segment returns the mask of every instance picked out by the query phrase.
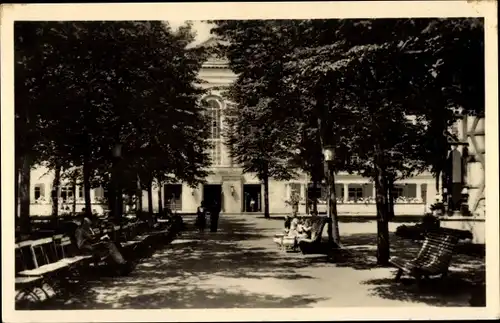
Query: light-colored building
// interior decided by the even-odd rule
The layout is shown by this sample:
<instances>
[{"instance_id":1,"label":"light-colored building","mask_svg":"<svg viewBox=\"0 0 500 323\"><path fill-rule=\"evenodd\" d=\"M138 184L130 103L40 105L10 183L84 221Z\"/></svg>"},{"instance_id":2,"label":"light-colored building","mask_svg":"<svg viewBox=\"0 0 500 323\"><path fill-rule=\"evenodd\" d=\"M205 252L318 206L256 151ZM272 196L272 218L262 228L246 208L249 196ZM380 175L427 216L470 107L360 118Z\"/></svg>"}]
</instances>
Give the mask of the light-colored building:
<instances>
[{"instance_id":1,"label":"light-colored building","mask_svg":"<svg viewBox=\"0 0 500 323\"><path fill-rule=\"evenodd\" d=\"M224 214L239 213L263 213L263 184L252 174L243 174L242 169L233 163L227 148L223 143L222 134L224 130L224 112L228 104L221 96L221 91L236 79L236 75L229 69L227 61L213 57L206 62L200 72L200 78L205 81L201 86L209 90L209 94L203 98L208 104L208 112L212 118L211 139L213 146L210 153L212 160L212 174L206 178L207 183L194 189L183 183L165 185L162 189L162 203L178 212L193 213L203 200L210 202L218 199ZM374 185L366 178L341 172L337 177L336 191L338 198L338 210L340 215L376 215ZM395 188L396 199L395 210L396 215L422 215L433 201L437 193L435 189L434 180L430 174L424 174L399 182ZM300 213L307 212L306 200L311 191L309 177L302 173L298 178L287 182L270 179L269 190L270 214L280 214L292 212L291 206L285 202L295 193L301 196ZM49 215L51 211L51 203L50 196L53 174L42 167L32 170L31 181L31 215ZM60 207L62 212L71 212L73 196L71 186L62 181L60 193ZM99 213L103 212L107 205L103 202L103 190L99 188L91 191L93 210ZM83 191L80 186L76 191L76 212L80 211L84 206ZM158 189L154 187L153 198L153 208L158 211ZM324 198L320 200L318 208L320 212L326 210L326 204ZM147 195L144 191L143 200L143 209L148 209ZM210 46L215 42L211 39L201 45ZM326 191L322 188L322 197L326 196Z\"/></svg>"},{"instance_id":2,"label":"light-colored building","mask_svg":"<svg viewBox=\"0 0 500 323\"><path fill-rule=\"evenodd\" d=\"M473 241L476 243L485 243L485 221L486 217L485 198L485 166L486 162L485 149L485 117L465 116L454 125L453 130L458 137L457 148L461 155L466 160L464 172L464 186L463 193L468 194L468 208L471 212L471 216L463 216L459 214L441 221L441 226L444 227L471 231L474 237Z\"/></svg>"}]
</instances>

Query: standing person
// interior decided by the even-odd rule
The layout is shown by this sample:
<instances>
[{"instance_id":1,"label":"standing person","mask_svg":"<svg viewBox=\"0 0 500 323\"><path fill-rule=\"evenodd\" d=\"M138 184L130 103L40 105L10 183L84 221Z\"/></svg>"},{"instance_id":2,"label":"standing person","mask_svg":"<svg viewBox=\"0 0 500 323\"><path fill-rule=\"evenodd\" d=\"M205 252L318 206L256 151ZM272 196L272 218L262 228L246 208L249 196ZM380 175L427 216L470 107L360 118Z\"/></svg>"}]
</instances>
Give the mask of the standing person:
<instances>
[{"instance_id":1,"label":"standing person","mask_svg":"<svg viewBox=\"0 0 500 323\"><path fill-rule=\"evenodd\" d=\"M196 225L198 228L200 232L204 232L206 225L206 217L207 209L206 209L204 201L203 200L197 210L197 214Z\"/></svg>"},{"instance_id":2,"label":"standing person","mask_svg":"<svg viewBox=\"0 0 500 323\"><path fill-rule=\"evenodd\" d=\"M221 208L218 202L219 201L214 201L210 215L210 227L211 232L217 232L218 222L220 212Z\"/></svg>"},{"instance_id":3,"label":"standing person","mask_svg":"<svg viewBox=\"0 0 500 323\"><path fill-rule=\"evenodd\" d=\"M255 212L255 200L252 198L251 197L250 204L250 208L251 212Z\"/></svg>"}]
</instances>

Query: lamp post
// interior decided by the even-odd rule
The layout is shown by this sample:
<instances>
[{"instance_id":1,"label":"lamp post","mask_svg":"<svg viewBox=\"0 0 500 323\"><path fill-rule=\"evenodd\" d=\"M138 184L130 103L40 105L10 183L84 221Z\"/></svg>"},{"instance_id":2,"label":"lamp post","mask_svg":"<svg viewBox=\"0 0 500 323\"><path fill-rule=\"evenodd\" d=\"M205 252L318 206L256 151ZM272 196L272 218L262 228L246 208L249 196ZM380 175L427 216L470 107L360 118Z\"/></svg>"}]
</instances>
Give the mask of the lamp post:
<instances>
[{"instance_id":1,"label":"lamp post","mask_svg":"<svg viewBox=\"0 0 500 323\"><path fill-rule=\"evenodd\" d=\"M329 240L332 241L338 245L340 245L340 238L338 224L338 217L336 203L335 178L335 169L334 165L335 153L335 147L330 145L325 145L323 149L324 160L325 164L325 174L327 185L328 198L327 207L327 214L330 220L331 225L328 228L328 232Z\"/></svg>"}]
</instances>

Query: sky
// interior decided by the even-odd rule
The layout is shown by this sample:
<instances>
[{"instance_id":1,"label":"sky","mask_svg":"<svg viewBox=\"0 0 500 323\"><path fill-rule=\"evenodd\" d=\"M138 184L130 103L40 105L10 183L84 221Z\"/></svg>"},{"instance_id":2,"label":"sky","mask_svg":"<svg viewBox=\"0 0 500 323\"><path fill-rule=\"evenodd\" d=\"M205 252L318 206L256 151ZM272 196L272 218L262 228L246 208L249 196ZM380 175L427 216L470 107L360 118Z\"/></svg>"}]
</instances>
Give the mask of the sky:
<instances>
[{"instance_id":1,"label":"sky","mask_svg":"<svg viewBox=\"0 0 500 323\"><path fill-rule=\"evenodd\" d=\"M210 32L210 28L212 27L208 24L200 21L193 21L193 29L196 33L196 38L193 44L191 45L196 45L201 43L207 40L211 37ZM184 24L185 20L177 21L172 20L168 20L168 22L173 29L177 29L180 26Z\"/></svg>"}]
</instances>

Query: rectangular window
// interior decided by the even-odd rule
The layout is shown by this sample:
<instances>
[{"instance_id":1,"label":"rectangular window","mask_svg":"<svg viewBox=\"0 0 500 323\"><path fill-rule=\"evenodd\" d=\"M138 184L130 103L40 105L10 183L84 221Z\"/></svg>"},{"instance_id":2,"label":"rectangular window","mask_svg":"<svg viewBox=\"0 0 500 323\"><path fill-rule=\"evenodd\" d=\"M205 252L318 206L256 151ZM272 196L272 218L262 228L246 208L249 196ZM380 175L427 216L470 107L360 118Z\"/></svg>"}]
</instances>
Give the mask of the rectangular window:
<instances>
[{"instance_id":1,"label":"rectangular window","mask_svg":"<svg viewBox=\"0 0 500 323\"><path fill-rule=\"evenodd\" d=\"M41 183L40 184L36 184L34 188L34 198L35 202L37 200L45 197L45 185Z\"/></svg>"},{"instance_id":2,"label":"rectangular window","mask_svg":"<svg viewBox=\"0 0 500 323\"><path fill-rule=\"evenodd\" d=\"M221 113L220 115L221 111L220 109L212 109L208 111L210 111L211 131L211 139L220 139L221 137Z\"/></svg>"},{"instance_id":3,"label":"rectangular window","mask_svg":"<svg viewBox=\"0 0 500 323\"><path fill-rule=\"evenodd\" d=\"M392 191L392 194L393 198L397 200L398 199L404 197L404 187L399 185L395 185Z\"/></svg>"},{"instance_id":4,"label":"rectangular window","mask_svg":"<svg viewBox=\"0 0 500 323\"><path fill-rule=\"evenodd\" d=\"M211 142L212 146L209 152L212 164L215 165L221 165L222 161L221 150L222 152L222 141L220 140L212 140Z\"/></svg>"},{"instance_id":5,"label":"rectangular window","mask_svg":"<svg viewBox=\"0 0 500 323\"><path fill-rule=\"evenodd\" d=\"M363 198L363 187L361 186L357 186L351 187L351 185L348 189L348 200L351 201L356 201Z\"/></svg>"},{"instance_id":6,"label":"rectangular window","mask_svg":"<svg viewBox=\"0 0 500 323\"><path fill-rule=\"evenodd\" d=\"M79 185L81 186L78 186L77 191L78 189L78 195L77 195L79 199L84 199L84 195L83 186Z\"/></svg>"},{"instance_id":7,"label":"rectangular window","mask_svg":"<svg viewBox=\"0 0 500 323\"><path fill-rule=\"evenodd\" d=\"M290 198L295 194L300 197L300 188L301 184L299 183L290 183Z\"/></svg>"},{"instance_id":8,"label":"rectangular window","mask_svg":"<svg viewBox=\"0 0 500 323\"><path fill-rule=\"evenodd\" d=\"M35 187L34 196L35 200L38 200L41 196L41 188L38 186Z\"/></svg>"},{"instance_id":9,"label":"rectangular window","mask_svg":"<svg viewBox=\"0 0 500 323\"><path fill-rule=\"evenodd\" d=\"M425 183L421 185L421 193L422 203L426 204L427 200L427 183L426 185Z\"/></svg>"},{"instance_id":10,"label":"rectangular window","mask_svg":"<svg viewBox=\"0 0 500 323\"><path fill-rule=\"evenodd\" d=\"M61 189L60 197L61 197L63 201L66 201L72 198L73 197L73 193L71 187L72 186L62 186Z\"/></svg>"}]
</instances>

